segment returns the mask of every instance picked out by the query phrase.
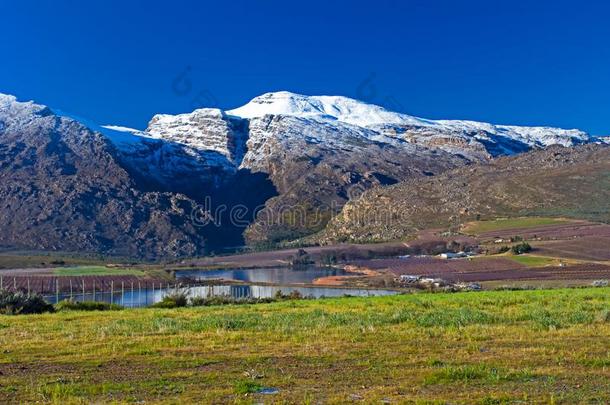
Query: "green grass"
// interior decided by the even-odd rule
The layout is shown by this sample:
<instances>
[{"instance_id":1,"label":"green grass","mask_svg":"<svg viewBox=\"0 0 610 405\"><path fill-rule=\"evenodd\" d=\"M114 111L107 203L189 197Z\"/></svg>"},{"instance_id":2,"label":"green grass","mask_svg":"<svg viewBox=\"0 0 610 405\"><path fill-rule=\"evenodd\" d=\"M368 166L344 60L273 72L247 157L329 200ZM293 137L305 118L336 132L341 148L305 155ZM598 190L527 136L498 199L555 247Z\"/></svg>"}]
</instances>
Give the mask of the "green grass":
<instances>
[{"instance_id":1,"label":"green grass","mask_svg":"<svg viewBox=\"0 0 610 405\"><path fill-rule=\"evenodd\" d=\"M23 253L19 254L15 253L0 253L0 269L25 268L34 268L55 266L60 264L67 265L101 265L106 264L104 260L93 258L82 257L74 255L48 254L33 254Z\"/></svg>"},{"instance_id":2,"label":"green grass","mask_svg":"<svg viewBox=\"0 0 610 405\"><path fill-rule=\"evenodd\" d=\"M263 386L251 380L240 380L236 381L234 385L236 394L244 394L255 393L263 389Z\"/></svg>"},{"instance_id":3,"label":"green grass","mask_svg":"<svg viewBox=\"0 0 610 405\"><path fill-rule=\"evenodd\" d=\"M561 261L555 258L539 256L523 255L514 255L506 257L514 261L529 267L534 267L555 266L559 265L560 262Z\"/></svg>"},{"instance_id":4,"label":"green grass","mask_svg":"<svg viewBox=\"0 0 610 405\"><path fill-rule=\"evenodd\" d=\"M68 300L64 300L54 305L56 311L97 311L116 310L120 310L125 309L119 305L102 302L93 302L89 301L81 302Z\"/></svg>"},{"instance_id":5,"label":"green grass","mask_svg":"<svg viewBox=\"0 0 610 405\"><path fill-rule=\"evenodd\" d=\"M57 276L81 276L98 275L102 276L113 275L125 275L144 276L145 272L135 269L114 268L102 266L77 266L73 267L66 267L58 268L53 271L53 274Z\"/></svg>"},{"instance_id":6,"label":"green grass","mask_svg":"<svg viewBox=\"0 0 610 405\"><path fill-rule=\"evenodd\" d=\"M169 309L147 309L95 312L72 311L41 315L0 317L0 403L14 402L79 403L261 403L344 403L359 400L365 403L515 403L608 403L610 399L609 350L610 326L610 288L439 294L416 294L403 296L287 301L267 304ZM266 396L257 392L263 387L277 388L279 393Z\"/></svg>"},{"instance_id":7,"label":"green grass","mask_svg":"<svg viewBox=\"0 0 610 405\"><path fill-rule=\"evenodd\" d=\"M523 217L521 218L511 218L472 222L465 225L463 231L468 234L473 234L475 235L488 232L524 228L531 228L548 225L558 225L571 222L569 220L557 218L539 217Z\"/></svg>"},{"instance_id":8,"label":"green grass","mask_svg":"<svg viewBox=\"0 0 610 405\"><path fill-rule=\"evenodd\" d=\"M441 384L445 384L457 382L467 382L473 380L482 380L489 384L493 384L505 381L511 381L524 382L533 381L540 378L526 369L516 370L505 370L494 368L479 364L475 365L454 366L448 365L430 374L424 381L425 385Z\"/></svg>"}]
</instances>

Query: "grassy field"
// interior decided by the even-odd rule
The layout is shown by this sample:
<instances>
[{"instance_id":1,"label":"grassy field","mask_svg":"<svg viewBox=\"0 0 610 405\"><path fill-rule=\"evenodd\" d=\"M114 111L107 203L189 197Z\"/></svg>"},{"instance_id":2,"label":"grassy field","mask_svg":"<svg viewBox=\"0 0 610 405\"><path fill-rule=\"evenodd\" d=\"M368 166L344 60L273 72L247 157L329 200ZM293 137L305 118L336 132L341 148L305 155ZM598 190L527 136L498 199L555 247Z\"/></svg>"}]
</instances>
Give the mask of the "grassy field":
<instances>
[{"instance_id":1,"label":"grassy field","mask_svg":"<svg viewBox=\"0 0 610 405\"><path fill-rule=\"evenodd\" d=\"M469 223L464 226L463 232L468 234L477 235L483 233L494 231L512 229L531 228L548 225L559 225L569 223L569 220L557 218L537 217L523 217L519 218L514 218L500 219L485 221L478 221Z\"/></svg>"},{"instance_id":2,"label":"grassy field","mask_svg":"<svg viewBox=\"0 0 610 405\"><path fill-rule=\"evenodd\" d=\"M539 256L527 255L510 255L506 257L514 261L529 267L559 266L561 260L556 258Z\"/></svg>"},{"instance_id":3,"label":"grassy field","mask_svg":"<svg viewBox=\"0 0 610 405\"><path fill-rule=\"evenodd\" d=\"M145 274L143 271L135 269L129 269L100 266L76 266L74 267L63 267L53 270L53 274L57 276L85 276L96 275L101 276L124 275L144 276Z\"/></svg>"},{"instance_id":4,"label":"grassy field","mask_svg":"<svg viewBox=\"0 0 610 405\"><path fill-rule=\"evenodd\" d=\"M34 316L0 317L0 403L37 401L58 403L125 402L208 403L342 403L354 401L368 403L438 402L494 404L501 403L609 403L610 394L610 288L592 289L444 294L423 294L375 298L348 298L281 302L272 304L178 309L171 310L149 309L102 312L67 312ZM278 389L277 395L256 393L262 388Z\"/></svg>"},{"instance_id":5,"label":"grassy field","mask_svg":"<svg viewBox=\"0 0 610 405\"><path fill-rule=\"evenodd\" d=\"M0 269L23 268L28 268L47 267L60 264L65 265L103 265L104 261L98 259L65 255L55 255L49 254L45 255L41 254L20 254L0 253Z\"/></svg>"}]
</instances>

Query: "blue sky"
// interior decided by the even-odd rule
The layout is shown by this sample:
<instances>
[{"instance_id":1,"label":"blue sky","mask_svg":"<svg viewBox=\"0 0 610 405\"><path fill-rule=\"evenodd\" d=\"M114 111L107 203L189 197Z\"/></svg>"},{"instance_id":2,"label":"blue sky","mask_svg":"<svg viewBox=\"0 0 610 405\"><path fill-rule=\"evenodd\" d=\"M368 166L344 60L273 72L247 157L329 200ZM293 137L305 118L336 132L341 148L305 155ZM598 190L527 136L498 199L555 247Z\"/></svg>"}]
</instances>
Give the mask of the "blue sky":
<instances>
[{"instance_id":1,"label":"blue sky","mask_svg":"<svg viewBox=\"0 0 610 405\"><path fill-rule=\"evenodd\" d=\"M265 0L239 1L128 1L6 0L0 2L0 92L16 94L20 99L32 99L99 122L143 128L154 113L179 113L203 106L236 107L267 91L286 90L307 94L333 94L353 97L426 118L468 119L510 124L545 125L584 129L594 134L610 134L610 5L601 1L438 1L432 0L318 1L294 2Z\"/></svg>"}]
</instances>

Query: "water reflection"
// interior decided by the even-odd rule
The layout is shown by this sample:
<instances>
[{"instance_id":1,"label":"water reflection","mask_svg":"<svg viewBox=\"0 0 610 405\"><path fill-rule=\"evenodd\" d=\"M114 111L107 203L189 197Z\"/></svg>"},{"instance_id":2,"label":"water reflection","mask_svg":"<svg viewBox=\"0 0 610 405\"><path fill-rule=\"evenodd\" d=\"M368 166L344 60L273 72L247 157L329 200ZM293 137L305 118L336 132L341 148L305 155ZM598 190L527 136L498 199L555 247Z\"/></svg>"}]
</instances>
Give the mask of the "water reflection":
<instances>
[{"instance_id":1,"label":"water reflection","mask_svg":"<svg viewBox=\"0 0 610 405\"><path fill-rule=\"evenodd\" d=\"M326 267L308 266L301 267L288 267L237 269L207 270L194 270L176 271L176 279L184 279L186 278L199 281L206 280L234 280L255 283L268 283L284 285L291 284L306 284L311 283L318 278L330 276L339 276L348 274L342 269Z\"/></svg>"},{"instance_id":2,"label":"water reflection","mask_svg":"<svg viewBox=\"0 0 610 405\"><path fill-rule=\"evenodd\" d=\"M297 291L304 297L318 298L325 297L394 295L394 291L374 289L358 289L309 286L298 286L298 284L311 284L315 279L330 276L339 276L348 274L344 270L335 268L308 266L295 268L285 267L251 269L228 269L207 271L201 270L181 270L175 272L176 280L184 285L188 285L190 281L233 280L253 283L253 285L221 285L193 286L188 289L190 297L200 297L207 298L217 296L228 296L236 299L245 298L271 298L281 291L284 295ZM152 288L147 285L142 288L139 284L137 287L119 291L102 293L101 292L80 294L62 294L44 297L51 303L67 299L72 299L80 301L93 301L113 303L129 307L145 307L161 301L168 291L174 291L171 287L161 288L159 284L155 290L154 283ZM255 283L267 283L276 285L259 285Z\"/></svg>"},{"instance_id":3,"label":"water reflection","mask_svg":"<svg viewBox=\"0 0 610 405\"><path fill-rule=\"evenodd\" d=\"M372 289L350 289L346 288L275 286L249 285L213 285L192 287L188 288L190 297L202 297L207 298L215 296L229 296L237 299L242 298L272 298L280 291L285 295L297 291L304 297L316 298L327 297L358 296L371 296L394 295L395 291ZM167 288L153 290L136 288L132 291L127 289L124 294L119 292L112 295L108 293L84 294L59 294L59 301L71 298L80 301L93 301L113 303L127 307L144 307L161 301L167 292ZM57 295L44 297L51 303L57 303Z\"/></svg>"}]
</instances>

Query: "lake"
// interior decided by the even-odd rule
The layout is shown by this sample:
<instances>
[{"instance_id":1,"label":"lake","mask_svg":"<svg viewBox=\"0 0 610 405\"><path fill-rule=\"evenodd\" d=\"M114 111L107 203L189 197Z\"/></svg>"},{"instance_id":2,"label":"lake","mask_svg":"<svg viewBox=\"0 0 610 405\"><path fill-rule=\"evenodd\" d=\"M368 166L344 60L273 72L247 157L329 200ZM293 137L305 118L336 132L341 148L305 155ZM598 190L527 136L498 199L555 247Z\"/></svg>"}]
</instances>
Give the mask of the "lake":
<instances>
[{"instance_id":1,"label":"lake","mask_svg":"<svg viewBox=\"0 0 610 405\"><path fill-rule=\"evenodd\" d=\"M341 269L330 267L304 266L300 267L285 267L263 268L235 269L205 270L185 270L175 271L176 280L187 279L199 281L218 280L229 280L246 282L251 283L263 283L283 285L298 284L311 284L315 279L323 277L349 275L354 273L348 273Z\"/></svg>"},{"instance_id":2,"label":"lake","mask_svg":"<svg viewBox=\"0 0 610 405\"><path fill-rule=\"evenodd\" d=\"M381 296L398 294L396 291L376 289L362 289L319 287L279 286L255 285L212 285L210 286L192 286L188 289L190 297L198 297L229 296L237 299L242 298L273 298L279 290L284 294L289 294L294 291L298 291L303 297L314 298L352 296L366 297L371 296ZM59 301L71 298L78 301L92 301L113 303L129 307L145 307L162 300L166 293L174 288L140 289L136 287L132 292L130 288L125 290L124 294L120 291L113 294L97 292L96 294L88 293L83 294L75 293L71 296L65 293L59 294ZM45 295L45 299L51 303L57 303L57 295Z\"/></svg>"},{"instance_id":3,"label":"lake","mask_svg":"<svg viewBox=\"0 0 610 405\"><path fill-rule=\"evenodd\" d=\"M244 298L273 298L280 290L284 295L296 291L304 297L314 298L352 296L371 296L394 295L396 291L377 289L364 289L338 288L318 286L302 286L298 284L310 284L317 278L329 276L338 276L350 274L341 269L323 267L308 266L297 268L283 267L271 268L206 270L181 270L175 272L176 281L187 284L191 281L209 281L218 280L219 285L194 286L189 287L189 297L198 297L229 296L237 299ZM87 301L110 302L128 307L145 307L155 303L161 301L168 291L173 291L173 287L167 288L158 286L154 289L149 286L144 288L134 287L127 287L124 292L117 289L113 295L109 292L88 292L84 294L75 292L71 295L64 292L58 295L45 295L45 299L52 303L66 299L72 298L78 301ZM220 285L221 281L238 281L252 283L251 285ZM265 283L274 285L261 285L256 283Z\"/></svg>"}]
</instances>

